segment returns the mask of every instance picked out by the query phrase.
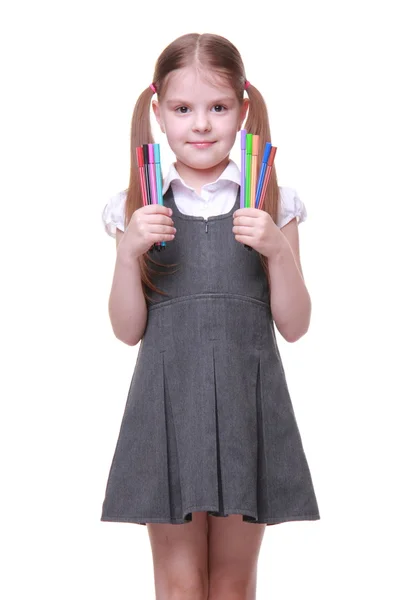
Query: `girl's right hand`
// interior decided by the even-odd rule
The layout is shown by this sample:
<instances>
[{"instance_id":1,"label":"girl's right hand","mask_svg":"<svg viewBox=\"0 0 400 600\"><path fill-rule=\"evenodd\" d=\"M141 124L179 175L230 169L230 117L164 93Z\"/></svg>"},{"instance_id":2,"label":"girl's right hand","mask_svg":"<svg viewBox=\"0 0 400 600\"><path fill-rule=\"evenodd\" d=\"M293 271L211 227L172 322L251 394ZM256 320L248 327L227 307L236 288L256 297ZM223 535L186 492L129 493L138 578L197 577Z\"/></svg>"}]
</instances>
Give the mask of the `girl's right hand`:
<instances>
[{"instance_id":1,"label":"girl's right hand","mask_svg":"<svg viewBox=\"0 0 400 600\"><path fill-rule=\"evenodd\" d=\"M151 204L139 208L133 214L123 236L119 247L123 242L124 251L128 253L131 257L137 258L149 250L155 243L164 241L167 242L174 239L176 230L174 227L174 223L171 218L172 213L171 209L160 204Z\"/></svg>"}]
</instances>

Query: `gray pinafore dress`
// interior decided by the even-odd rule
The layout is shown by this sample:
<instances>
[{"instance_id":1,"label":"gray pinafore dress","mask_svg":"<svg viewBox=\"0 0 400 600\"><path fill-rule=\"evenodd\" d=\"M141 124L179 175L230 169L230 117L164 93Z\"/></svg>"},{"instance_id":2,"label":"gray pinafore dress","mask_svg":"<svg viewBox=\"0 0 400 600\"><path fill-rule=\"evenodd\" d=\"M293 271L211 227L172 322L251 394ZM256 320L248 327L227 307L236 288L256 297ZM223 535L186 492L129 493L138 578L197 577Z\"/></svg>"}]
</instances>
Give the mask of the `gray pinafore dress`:
<instances>
[{"instance_id":1,"label":"gray pinafore dress","mask_svg":"<svg viewBox=\"0 0 400 600\"><path fill-rule=\"evenodd\" d=\"M152 280L157 288L167 292L167 297L151 291L146 331L141 342L110 470L102 510L101 521L184 524L191 521L193 511L206 511L213 516L242 515L245 522L271 524L300 520L316 520L320 518L312 481L295 417L275 336L269 302L268 283L257 252L248 250L236 240L232 231L233 212L239 207L239 195L230 213L204 218L181 214L169 189L163 203L172 208L177 235L163 251L150 254L160 265L154 269ZM177 263L173 270L163 265Z\"/></svg>"}]
</instances>

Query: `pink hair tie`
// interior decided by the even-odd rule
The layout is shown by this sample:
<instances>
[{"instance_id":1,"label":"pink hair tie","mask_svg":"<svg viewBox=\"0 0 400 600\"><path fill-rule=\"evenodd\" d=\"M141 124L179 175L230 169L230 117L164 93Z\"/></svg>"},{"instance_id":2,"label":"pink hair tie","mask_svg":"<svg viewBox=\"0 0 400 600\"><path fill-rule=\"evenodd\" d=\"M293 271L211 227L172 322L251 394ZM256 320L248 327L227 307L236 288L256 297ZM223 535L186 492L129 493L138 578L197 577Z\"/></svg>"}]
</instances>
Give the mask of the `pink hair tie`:
<instances>
[{"instance_id":1,"label":"pink hair tie","mask_svg":"<svg viewBox=\"0 0 400 600\"><path fill-rule=\"evenodd\" d=\"M244 84L244 90L247 90L249 88L250 84L250 83L247 79Z\"/></svg>"},{"instance_id":2,"label":"pink hair tie","mask_svg":"<svg viewBox=\"0 0 400 600\"><path fill-rule=\"evenodd\" d=\"M157 91L156 87L154 83L153 83L149 86L150 88L153 92L153 93L157 93Z\"/></svg>"}]
</instances>

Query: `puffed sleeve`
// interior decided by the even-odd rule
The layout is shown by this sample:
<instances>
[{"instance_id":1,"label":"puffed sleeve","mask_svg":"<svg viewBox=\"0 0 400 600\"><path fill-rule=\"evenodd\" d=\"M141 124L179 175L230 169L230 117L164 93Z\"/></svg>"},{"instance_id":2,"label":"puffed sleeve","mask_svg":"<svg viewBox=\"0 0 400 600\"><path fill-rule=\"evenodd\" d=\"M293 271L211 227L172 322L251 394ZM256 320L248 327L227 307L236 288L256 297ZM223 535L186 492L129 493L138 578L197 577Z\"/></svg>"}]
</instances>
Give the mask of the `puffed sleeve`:
<instances>
[{"instance_id":1,"label":"puffed sleeve","mask_svg":"<svg viewBox=\"0 0 400 600\"><path fill-rule=\"evenodd\" d=\"M278 220L277 224L279 228L283 227L294 218L297 218L298 223L305 221L307 217L307 213L305 205L300 199L295 189L288 187L280 187L280 209L278 212Z\"/></svg>"},{"instance_id":2,"label":"puffed sleeve","mask_svg":"<svg viewBox=\"0 0 400 600\"><path fill-rule=\"evenodd\" d=\"M112 237L116 238L116 230L117 228L124 232L125 203L126 199L126 190L110 198L103 210L102 215L102 219L105 231Z\"/></svg>"}]
</instances>

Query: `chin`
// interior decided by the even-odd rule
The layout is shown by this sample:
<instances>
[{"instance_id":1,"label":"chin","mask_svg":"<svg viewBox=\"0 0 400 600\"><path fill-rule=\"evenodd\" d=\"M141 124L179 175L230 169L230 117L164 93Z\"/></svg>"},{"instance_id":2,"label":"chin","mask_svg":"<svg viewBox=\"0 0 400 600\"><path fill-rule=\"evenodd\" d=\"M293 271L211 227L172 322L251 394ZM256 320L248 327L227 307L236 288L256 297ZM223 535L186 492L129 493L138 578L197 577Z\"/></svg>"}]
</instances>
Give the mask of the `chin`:
<instances>
[{"instance_id":1,"label":"chin","mask_svg":"<svg viewBox=\"0 0 400 600\"><path fill-rule=\"evenodd\" d=\"M211 169L216 167L224 162L228 162L229 158L229 154L225 156L207 156L204 152L204 156L200 154L194 161L192 157L188 157L187 161L182 161L184 162L193 168L206 169Z\"/></svg>"},{"instance_id":2,"label":"chin","mask_svg":"<svg viewBox=\"0 0 400 600\"><path fill-rule=\"evenodd\" d=\"M221 164L221 161L212 161L210 162L197 162L199 163L189 165L191 168L201 170L209 170L213 169L217 167Z\"/></svg>"}]
</instances>

